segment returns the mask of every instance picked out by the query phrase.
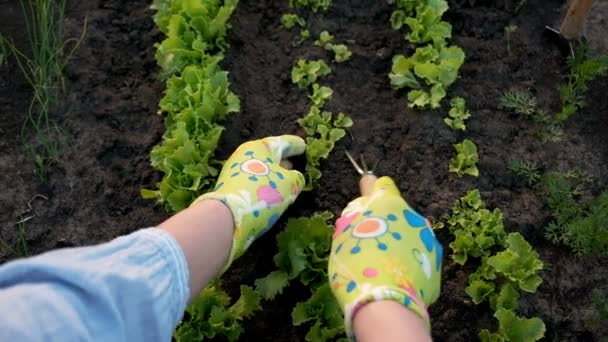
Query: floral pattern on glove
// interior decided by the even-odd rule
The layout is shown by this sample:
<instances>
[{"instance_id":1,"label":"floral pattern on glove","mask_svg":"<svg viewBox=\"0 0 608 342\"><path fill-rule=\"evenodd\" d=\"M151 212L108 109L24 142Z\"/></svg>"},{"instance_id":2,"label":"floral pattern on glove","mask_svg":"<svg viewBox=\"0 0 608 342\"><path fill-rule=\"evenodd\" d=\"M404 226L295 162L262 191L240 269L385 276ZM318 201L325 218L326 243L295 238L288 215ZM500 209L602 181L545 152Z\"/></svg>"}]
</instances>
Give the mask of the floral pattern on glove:
<instances>
[{"instance_id":1,"label":"floral pattern on glove","mask_svg":"<svg viewBox=\"0 0 608 342\"><path fill-rule=\"evenodd\" d=\"M288 135L277 137L270 137L245 143L239 147L226 162L220 174L214 191L201 196L194 203L209 199L216 199L227 205L231 210L235 224L233 242L229 259L224 269L228 268L232 261L241 256L254 241L270 229L278 220L287 207L294 202L304 186L304 177L299 171L286 169L279 164L281 160L304 152L306 144L300 137Z\"/></svg>"},{"instance_id":2,"label":"floral pattern on glove","mask_svg":"<svg viewBox=\"0 0 608 342\"><path fill-rule=\"evenodd\" d=\"M371 196L359 198L350 203L343 212L342 216L337 220L329 263L329 273L331 287L345 313L345 324L348 335L352 338L352 319L359 309L369 302L381 300L391 300L399 302L412 310L429 323L427 307L439 297L441 263L443 251L432 230L429 221L412 209L401 196L393 181L386 176L377 180Z\"/></svg>"}]
</instances>

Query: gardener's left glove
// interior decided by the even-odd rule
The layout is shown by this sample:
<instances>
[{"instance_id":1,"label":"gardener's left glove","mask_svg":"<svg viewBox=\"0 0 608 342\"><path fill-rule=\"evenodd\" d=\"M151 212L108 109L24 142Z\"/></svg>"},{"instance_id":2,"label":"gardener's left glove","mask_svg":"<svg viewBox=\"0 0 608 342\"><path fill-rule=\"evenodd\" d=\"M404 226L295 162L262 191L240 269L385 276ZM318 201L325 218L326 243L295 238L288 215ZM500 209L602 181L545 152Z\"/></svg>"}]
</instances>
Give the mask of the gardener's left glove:
<instances>
[{"instance_id":1,"label":"gardener's left glove","mask_svg":"<svg viewBox=\"0 0 608 342\"><path fill-rule=\"evenodd\" d=\"M233 260L241 256L254 240L270 229L276 222L289 205L293 203L301 191L305 183L303 175L299 171L286 169L279 165L281 160L304 152L306 145L302 138L291 135L285 135L278 137L270 137L241 144L226 162L220 174L214 191L203 195L194 201L193 205L205 199L217 199L229 207L232 213L235 225L231 253L223 271L229 267Z\"/></svg>"}]
</instances>

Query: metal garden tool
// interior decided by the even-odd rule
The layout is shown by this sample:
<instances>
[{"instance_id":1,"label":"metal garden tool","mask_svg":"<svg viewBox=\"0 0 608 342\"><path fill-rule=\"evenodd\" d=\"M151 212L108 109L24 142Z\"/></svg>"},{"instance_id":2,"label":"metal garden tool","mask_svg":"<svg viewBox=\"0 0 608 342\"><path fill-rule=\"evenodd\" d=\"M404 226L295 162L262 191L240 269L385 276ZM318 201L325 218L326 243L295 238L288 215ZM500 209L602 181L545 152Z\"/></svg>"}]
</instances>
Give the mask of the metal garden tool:
<instances>
[{"instance_id":1,"label":"metal garden tool","mask_svg":"<svg viewBox=\"0 0 608 342\"><path fill-rule=\"evenodd\" d=\"M376 167L378 162L377 161L372 169L368 169L367 165L362 154L360 158L361 164L360 166L357 162L348 151L345 151L346 156L350 161L355 169L361 176L359 183L360 189L362 196L370 196L373 192L374 185L378 178L373 171Z\"/></svg>"}]
</instances>

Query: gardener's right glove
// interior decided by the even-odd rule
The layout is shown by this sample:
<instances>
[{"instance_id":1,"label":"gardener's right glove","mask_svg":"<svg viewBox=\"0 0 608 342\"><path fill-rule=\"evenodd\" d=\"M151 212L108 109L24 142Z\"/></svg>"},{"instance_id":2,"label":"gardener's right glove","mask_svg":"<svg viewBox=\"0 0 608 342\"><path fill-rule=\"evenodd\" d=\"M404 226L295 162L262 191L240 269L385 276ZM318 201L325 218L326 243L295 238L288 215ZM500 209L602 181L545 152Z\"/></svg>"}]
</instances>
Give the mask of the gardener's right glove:
<instances>
[{"instance_id":1,"label":"gardener's right glove","mask_svg":"<svg viewBox=\"0 0 608 342\"><path fill-rule=\"evenodd\" d=\"M366 304L374 301L389 300L401 303L422 318L430 329L429 315L426 308L438 298L440 291L440 277L442 258L442 248L435 236L428 221L407 204L392 180L386 176L376 181L372 196L358 198L350 203L337 221L329 263L328 273L332 289L345 314L345 326L348 336L352 339L352 322L359 309Z\"/></svg>"}]
</instances>

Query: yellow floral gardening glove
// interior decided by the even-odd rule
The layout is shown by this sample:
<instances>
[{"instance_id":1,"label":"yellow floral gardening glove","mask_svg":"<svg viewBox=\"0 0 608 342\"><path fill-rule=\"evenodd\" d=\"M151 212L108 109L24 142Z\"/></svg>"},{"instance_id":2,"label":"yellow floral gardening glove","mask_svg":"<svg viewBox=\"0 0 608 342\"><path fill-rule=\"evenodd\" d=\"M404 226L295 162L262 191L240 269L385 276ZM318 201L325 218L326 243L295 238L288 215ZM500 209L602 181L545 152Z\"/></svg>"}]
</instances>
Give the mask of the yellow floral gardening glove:
<instances>
[{"instance_id":1,"label":"yellow floral gardening glove","mask_svg":"<svg viewBox=\"0 0 608 342\"><path fill-rule=\"evenodd\" d=\"M289 205L293 203L301 191L305 183L303 175L299 171L286 169L279 165L281 160L304 152L306 145L302 138L291 135L285 135L278 137L270 137L241 144L226 162L220 174L214 191L200 196L193 204L206 199L215 199L221 201L229 207L232 213L235 225L233 240L230 256L225 266L224 271L229 267L233 260L241 256L253 242L257 238L270 229L276 222Z\"/></svg>"},{"instance_id":2,"label":"yellow floral gardening glove","mask_svg":"<svg viewBox=\"0 0 608 342\"><path fill-rule=\"evenodd\" d=\"M388 177L382 177L375 182L372 196L358 198L350 203L337 221L329 262L328 274L333 292L344 311L346 332L352 338L352 324L354 316L361 307L370 302L381 300L391 300L401 303L416 313L430 326L427 307L438 298L440 291L440 277L442 258L442 249L431 228L429 221L415 211L402 197L394 182Z\"/></svg>"}]
</instances>

